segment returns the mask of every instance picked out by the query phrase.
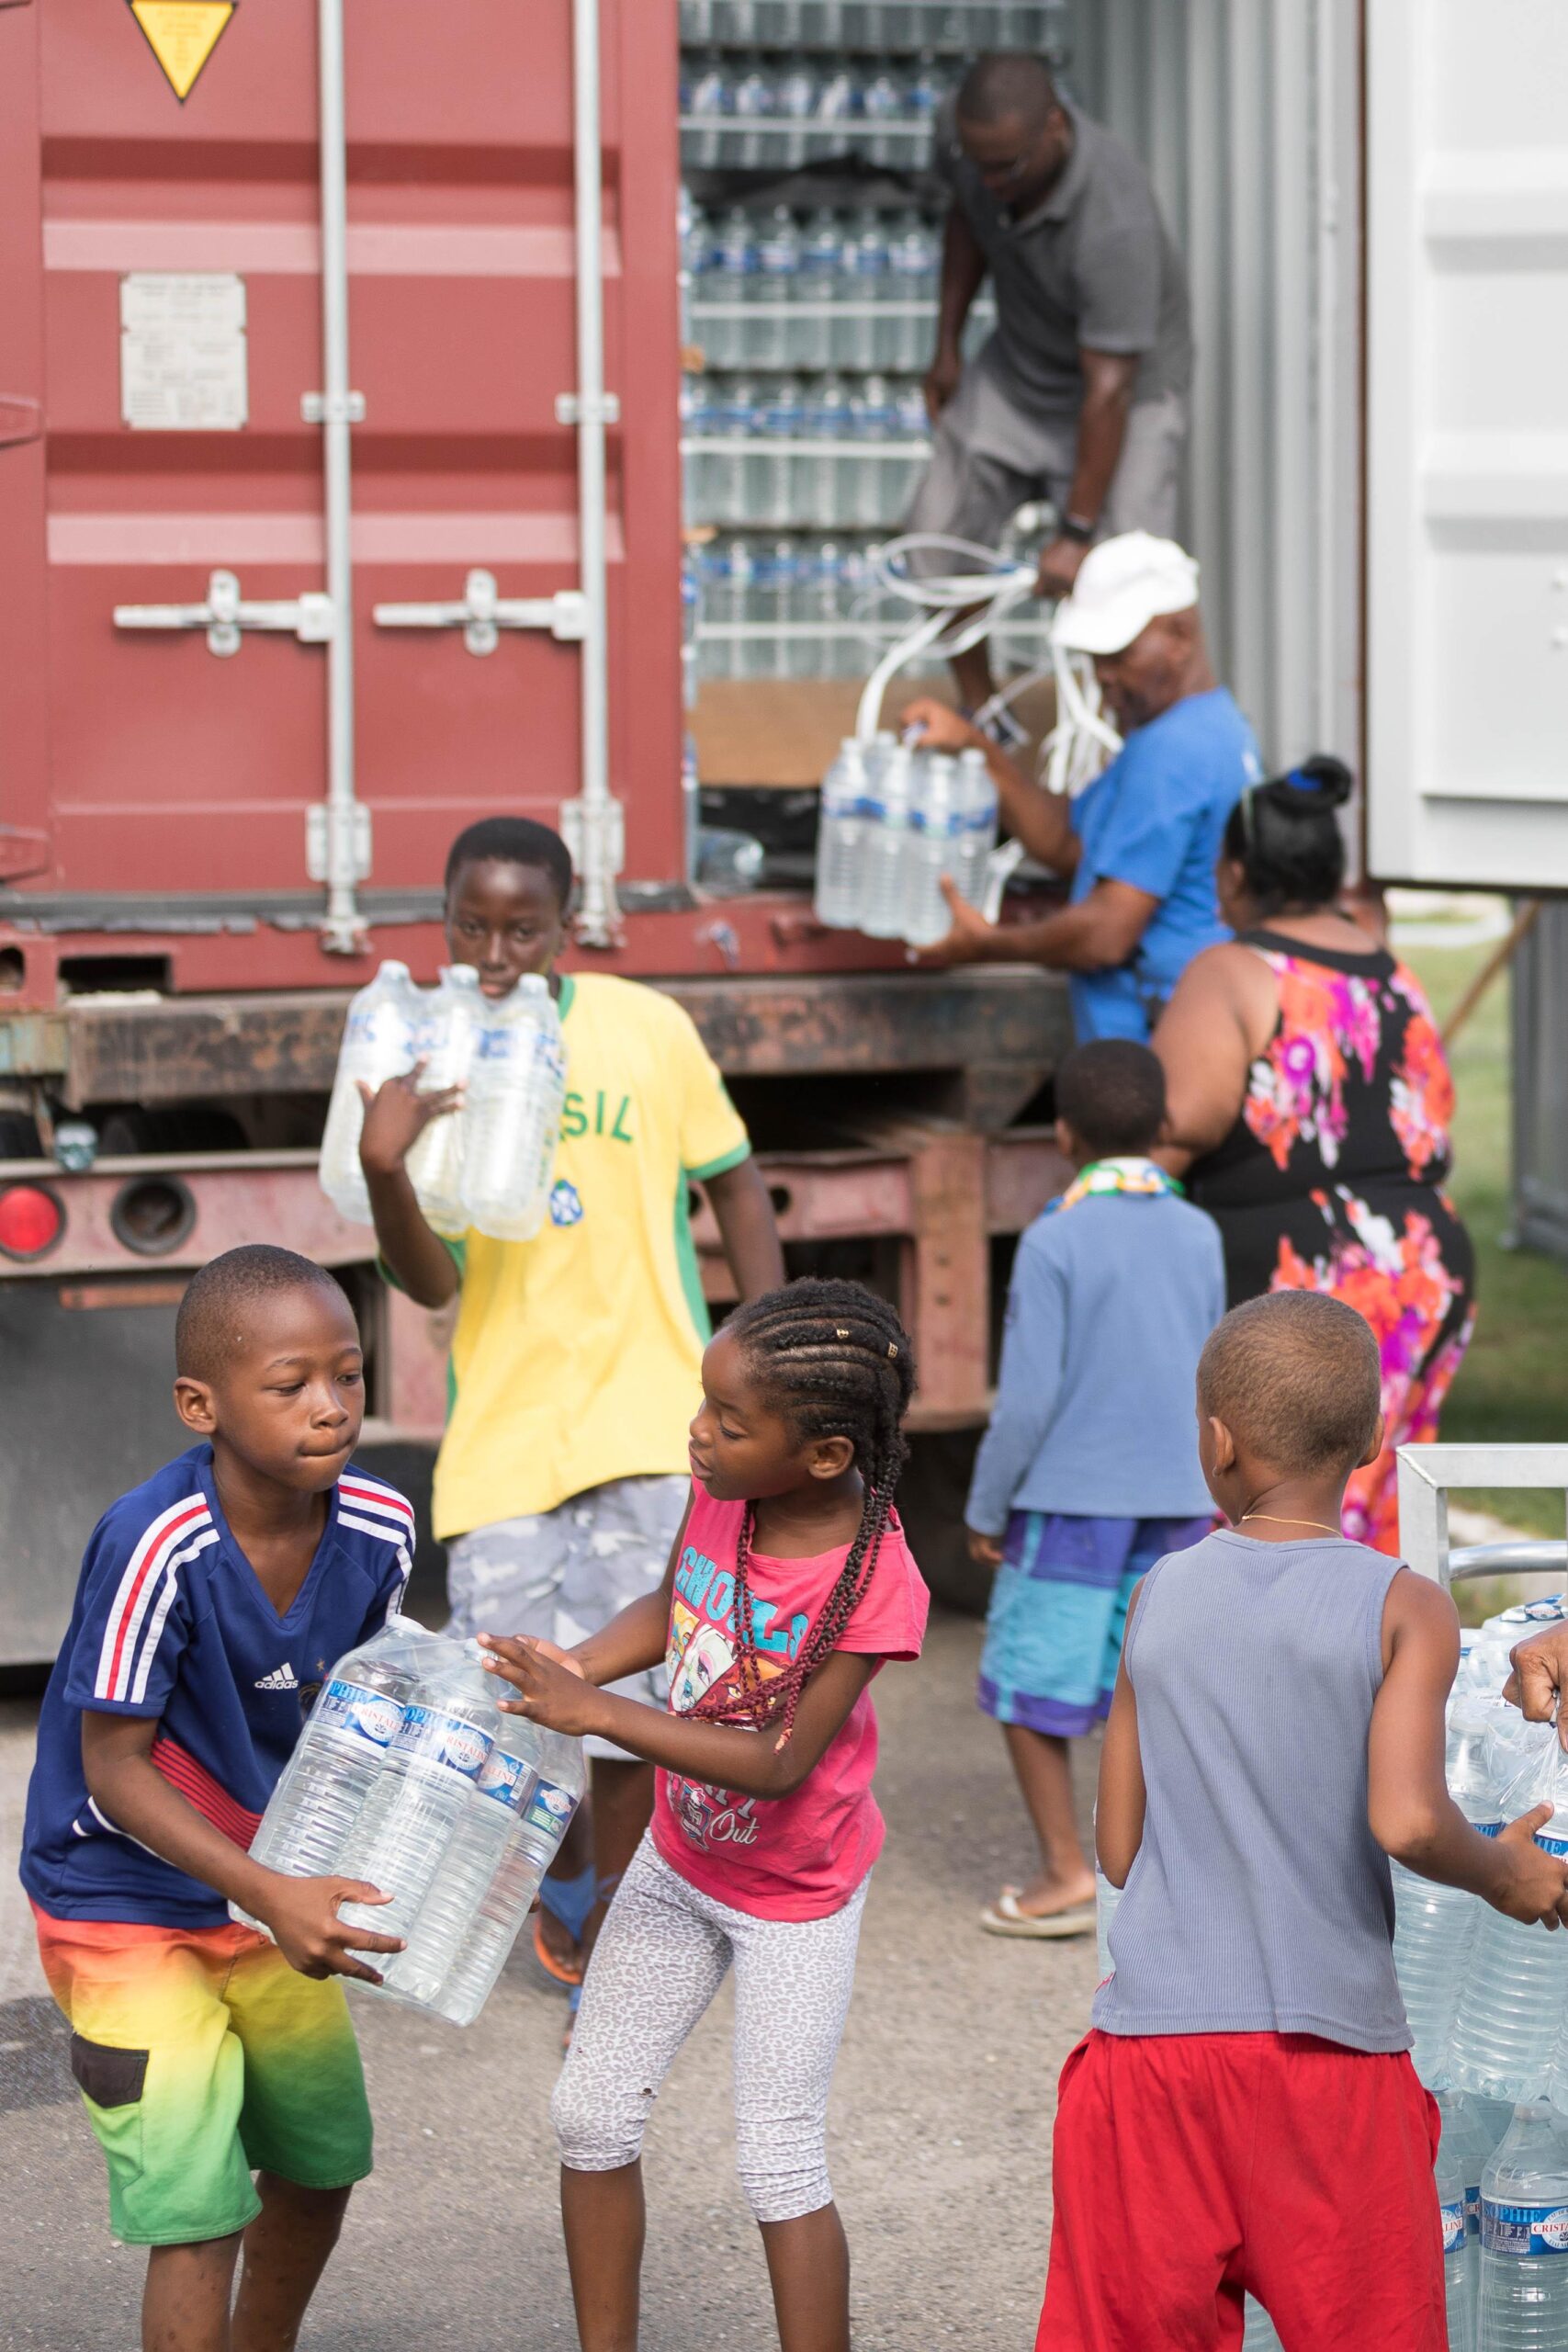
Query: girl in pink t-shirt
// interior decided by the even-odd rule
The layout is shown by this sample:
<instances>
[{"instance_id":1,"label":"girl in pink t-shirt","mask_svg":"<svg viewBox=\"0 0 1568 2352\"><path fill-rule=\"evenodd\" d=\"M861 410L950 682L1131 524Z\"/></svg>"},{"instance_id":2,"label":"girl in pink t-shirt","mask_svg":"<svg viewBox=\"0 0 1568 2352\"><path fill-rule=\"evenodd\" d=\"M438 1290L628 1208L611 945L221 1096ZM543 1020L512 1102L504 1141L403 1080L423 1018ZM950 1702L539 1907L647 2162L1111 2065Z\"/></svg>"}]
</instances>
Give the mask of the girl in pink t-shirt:
<instances>
[{"instance_id":1,"label":"girl in pink t-shirt","mask_svg":"<svg viewBox=\"0 0 1568 2352\"><path fill-rule=\"evenodd\" d=\"M783 2352L849 2352L848 2252L826 2169L827 2094L849 2003L861 1915L885 1828L871 1789L878 1741L869 1684L885 1660L919 1656L930 1601L892 1505L915 1369L907 1335L890 1306L857 1283L804 1280L739 1307L705 1353L702 1406L691 1426L692 1496L662 1585L567 1655L547 1643L485 1637L492 1668L523 1695L502 1704L566 1733L600 1735L660 1766L653 1825L617 1890L589 1966L578 2024L551 2108L562 2157L563 2218L582 2352L620 2352L636 2344L644 2208L639 2160L643 2128L658 2086L732 1963L736 1971L735 2084L739 2172L762 2232ZM671 1709L663 1717L600 1688L666 1659Z\"/></svg>"}]
</instances>

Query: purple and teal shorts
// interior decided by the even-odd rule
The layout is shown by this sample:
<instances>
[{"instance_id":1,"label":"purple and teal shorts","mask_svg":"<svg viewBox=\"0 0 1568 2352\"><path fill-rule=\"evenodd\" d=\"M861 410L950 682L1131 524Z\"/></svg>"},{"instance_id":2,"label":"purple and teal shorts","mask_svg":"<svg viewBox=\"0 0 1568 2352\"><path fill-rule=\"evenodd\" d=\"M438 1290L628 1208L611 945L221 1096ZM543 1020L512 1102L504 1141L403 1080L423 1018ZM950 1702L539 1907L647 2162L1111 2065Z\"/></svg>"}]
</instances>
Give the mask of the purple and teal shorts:
<instances>
[{"instance_id":1,"label":"purple and teal shorts","mask_svg":"<svg viewBox=\"0 0 1568 2352\"><path fill-rule=\"evenodd\" d=\"M1214 1525L1212 1512L1197 1518L1121 1519L1017 1511L1010 1516L1003 1559L993 1584L978 1682L978 1704L995 1719L1057 1736L1082 1736L1109 1713L1130 1599L1136 1583L1161 1556L1198 1543Z\"/></svg>"}]
</instances>

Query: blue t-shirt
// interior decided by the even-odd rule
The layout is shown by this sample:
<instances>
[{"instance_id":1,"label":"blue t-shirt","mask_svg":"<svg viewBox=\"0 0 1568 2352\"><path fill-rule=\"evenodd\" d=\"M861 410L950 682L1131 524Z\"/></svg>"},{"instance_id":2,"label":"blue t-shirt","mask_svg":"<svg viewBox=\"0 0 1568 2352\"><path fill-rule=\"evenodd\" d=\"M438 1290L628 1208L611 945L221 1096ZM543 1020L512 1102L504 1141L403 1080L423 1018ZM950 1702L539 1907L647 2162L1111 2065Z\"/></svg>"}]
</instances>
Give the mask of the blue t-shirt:
<instances>
[{"instance_id":1,"label":"blue t-shirt","mask_svg":"<svg viewBox=\"0 0 1568 2352\"><path fill-rule=\"evenodd\" d=\"M349 1464L329 1496L329 1517L307 1576L288 1611L280 1618L227 1525L213 1483L211 1446L200 1443L109 1507L88 1543L69 1630L45 1693L26 1815L20 1877L36 1904L54 1917L182 1926L220 1925L229 1916L222 1897L120 1832L88 1794L81 1756L81 1717L86 1712L160 1719L151 1759L175 1789L238 1845L247 1847L329 1668L378 1628L406 1584L414 1544L413 1511L402 1495Z\"/></svg>"},{"instance_id":2,"label":"blue t-shirt","mask_svg":"<svg viewBox=\"0 0 1568 2352\"><path fill-rule=\"evenodd\" d=\"M1262 768L1252 729L1227 689L1220 687L1184 699L1129 735L1121 752L1074 803L1071 820L1082 846L1069 897L1077 904L1101 880L1116 880L1147 893L1161 901L1130 961L1115 968L1070 975L1069 989L1077 1041L1114 1035L1145 1041L1182 970L1197 953L1228 936L1217 910L1213 873L1225 821L1246 786L1262 778Z\"/></svg>"}]
</instances>

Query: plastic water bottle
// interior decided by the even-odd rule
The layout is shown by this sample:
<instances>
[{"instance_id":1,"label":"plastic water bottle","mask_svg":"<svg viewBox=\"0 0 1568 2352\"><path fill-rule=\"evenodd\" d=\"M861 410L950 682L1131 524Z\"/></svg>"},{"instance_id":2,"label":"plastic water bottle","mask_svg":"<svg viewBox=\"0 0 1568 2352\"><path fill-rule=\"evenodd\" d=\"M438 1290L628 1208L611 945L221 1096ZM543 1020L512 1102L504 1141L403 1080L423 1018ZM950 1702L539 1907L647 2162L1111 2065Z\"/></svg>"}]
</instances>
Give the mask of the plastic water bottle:
<instances>
[{"instance_id":1,"label":"plastic water bottle","mask_svg":"<svg viewBox=\"0 0 1568 2352\"><path fill-rule=\"evenodd\" d=\"M761 427L761 401L757 385L750 378L739 378L728 380L716 421L721 436L729 446L716 454L709 490L716 520L735 525L751 520L748 501L753 490L753 452L750 446L758 437Z\"/></svg>"},{"instance_id":2,"label":"plastic water bottle","mask_svg":"<svg viewBox=\"0 0 1568 2352\"><path fill-rule=\"evenodd\" d=\"M847 153L852 146L854 127L859 115L859 91L855 78L847 66L840 66L824 73L819 83L810 145L810 160L820 160Z\"/></svg>"},{"instance_id":3,"label":"plastic water bottle","mask_svg":"<svg viewBox=\"0 0 1568 2352\"><path fill-rule=\"evenodd\" d=\"M875 817L866 845L864 889L860 927L869 937L899 938L904 915L906 867L911 838L909 820L913 782L913 756L906 747L895 746L883 760L873 791Z\"/></svg>"},{"instance_id":4,"label":"plastic water bottle","mask_svg":"<svg viewBox=\"0 0 1568 2352\"><path fill-rule=\"evenodd\" d=\"M422 1091L436 1091L466 1087L483 1016L478 971L470 966L444 967L430 1014ZM455 1238L466 1230L461 1187L466 1121L461 1108L434 1118L415 1141L406 1164L423 1216L435 1231Z\"/></svg>"},{"instance_id":5,"label":"plastic water bottle","mask_svg":"<svg viewBox=\"0 0 1568 2352\"><path fill-rule=\"evenodd\" d=\"M898 446L898 453L884 461L883 520L888 523L900 523L906 514L929 461L930 424L919 380L913 378L893 382L889 432Z\"/></svg>"},{"instance_id":6,"label":"plastic water bottle","mask_svg":"<svg viewBox=\"0 0 1568 2352\"><path fill-rule=\"evenodd\" d=\"M859 438L879 452L885 449L897 426L897 408L890 380L877 373L865 377L860 389L858 404L852 399L852 437ZM896 508L890 511L897 491L894 459L881 455L855 467L856 504L853 519L867 528L876 528L896 518Z\"/></svg>"},{"instance_id":7,"label":"plastic water bottle","mask_svg":"<svg viewBox=\"0 0 1568 2352\"><path fill-rule=\"evenodd\" d=\"M947 79L933 59L923 54L908 88L907 117L911 125L919 125L921 135L911 135L903 141L902 165L907 173L919 173L931 167L931 146L936 120L946 92Z\"/></svg>"},{"instance_id":8,"label":"plastic water bottle","mask_svg":"<svg viewBox=\"0 0 1568 2352\"><path fill-rule=\"evenodd\" d=\"M809 217L803 234L799 284L800 305L795 322L788 364L809 371L825 370L831 363L830 307L836 300L842 253L842 232L836 213L823 206Z\"/></svg>"},{"instance_id":9,"label":"plastic water bottle","mask_svg":"<svg viewBox=\"0 0 1568 2352\"><path fill-rule=\"evenodd\" d=\"M715 599L716 617L733 633L721 640L717 673L731 678L742 678L750 673L750 644L744 632L755 616L754 586L756 566L751 542L740 534L723 543L715 559L718 575L718 590Z\"/></svg>"},{"instance_id":10,"label":"plastic water bottle","mask_svg":"<svg viewBox=\"0 0 1568 2352\"><path fill-rule=\"evenodd\" d=\"M953 923L940 884L943 876L953 873L957 830L958 783L956 760L939 751L915 756L904 879L904 907L900 935L911 945L928 946L945 937Z\"/></svg>"},{"instance_id":11,"label":"plastic water bottle","mask_svg":"<svg viewBox=\"0 0 1568 2352\"><path fill-rule=\"evenodd\" d=\"M774 162L776 143L764 127L773 120L776 109L774 83L759 59L748 61L733 81L729 111L733 125L726 130L721 161L728 166L756 169Z\"/></svg>"},{"instance_id":12,"label":"plastic water bottle","mask_svg":"<svg viewBox=\"0 0 1568 2352\"><path fill-rule=\"evenodd\" d=\"M776 116L784 127L772 142L777 152L774 160L777 168L788 171L797 170L807 161L812 149L819 85L818 74L804 62L795 62L781 74L775 85L774 101Z\"/></svg>"},{"instance_id":13,"label":"plastic water bottle","mask_svg":"<svg viewBox=\"0 0 1568 2352\"><path fill-rule=\"evenodd\" d=\"M776 540L771 551L772 579L765 616L779 632L772 640L773 657L770 673L780 678L799 678L810 675L812 652L808 641L793 633L804 616L807 561L795 539L787 537Z\"/></svg>"},{"instance_id":14,"label":"plastic water bottle","mask_svg":"<svg viewBox=\"0 0 1568 2352\"><path fill-rule=\"evenodd\" d=\"M1476 1932L1449 2044L1447 2073L1452 2086L1484 2098L1516 2101L1544 2100L1549 2087L1553 2053L1568 1993L1568 1934L1518 1922L1489 1909ZM1503 1813L1509 1820L1544 1801L1560 1808L1535 1841L1554 1856L1568 1857L1568 1762L1553 1738L1549 1754L1533 1760L1501 1793Z\"/></svg>"},{"instance_id":15,"label":"plastic water bottle","mask_svg":"<svg viewBox=\"0 0 1568 2352\"><path fill-rule=\"evenodd\" d=\"M1488 2165L1483 2179L1478 2336L1481 2352L1560 2352L1568 2342L1568 2144L1548 2106L1521 2103L1509 2131Z\"/></svg>"},{"instance_id":16,"label":"plastic water bottle","mask_svg":"<svg viewBox=\"0 0 1568 2352\"><path fill-rule=\"evenodd\" d=\"M539 1230L547 1207L566 1082L566 1059L558 1014L543 976L525 975L507 997L487 1009L473 1063L463 1165L463 1206L468 1223L491 1238L526 1241Z\"/></svg>"},{"instance_id":17,"label":"plastic water bottle","mask_svg":"<svg viewBox=\"0 0 1568 2352\"><path fill-rule=\"evenodd\" d=\"M819 379L803 399L802 431L807 441L819 445L815 450L803 450L799 462L804 480L804 494L797 510L815 524L830 526L842 521L850 461L841 453L851 433L850 389L842 377L834 372Z\"/></svg>"},{"instance_id":18,"label":"plastic water bottle","mask_svg":"<svg viewBox=\"0 0 1568 2352\"><path fill-rule=\"evenodd\" d=\"M901 164L903 143L898 134L906 116L907 91L904 75L885 64L868 77L862 92L862 111L867 128L862 150L874 165L886 169Z\"/></svg>"},{"instance_id":19,"label":"plastic water bottle","mask_svg":"<svg viewBox=\"0 0 1568 2352\"><path fill-rule=\"evenodd\" d=\"M409 1937L477 1782L490 1758L501 1719L489 1688L462 1645L444 1641L435 1670L422 1677L416 1696L406 1705L378 1776L346 1840L337 1867L345 1874L367 1881L390 1899L385 1905L345 1905L340 1915L345 1921L391 1935Z\"/></svg>"},{"instance_id":20,"label":"plastic water bottle","mask_svg":"<svg viewBox=\"0 0 1568 2352\"><path fill-rule=\"evenodd\" d=\"M343 1217L368 1225L373 1219L358 1156L365 1104L358 1090L361 1081L374 1092L389 1079L407 1071L415 1060L414 1035L420 1003L405 963L387 959L371 982L350 1001L321 1145L319 1170L321 1185Z\"/></svg>"},{"instance_id":21,"label":"plastic water bottle","mask_svg":"<svg viewBox=\"0 0 1568 2352\"><path fill-rule=\"evenodd\" d=\"M1436 2184L1441 2221L1449 2352L1475 2352L1475 2311L1474 2275L1477 2255L1468 2234L1463 2167L1459 2148L1450 2144L1446 2118L1435 2165Z\"/></svg>"},{"instance_id":22,"label":"plastic water bottle","mask_svg":"<svg viewBox=\"0 0 1568 2352\"><path fill-rule=\"evenodd\" d=\"M501 1713L491 1751L455 1824L452 1835L405 1949L384 1971L388 1986L412 1999L432 2004L458 1956L517 1829L537 1781L533 1763L536 1744L523 1718ZM466 1645L473 1686L488 1702L492 1688L483 1671L478 1645Z\"/></svg>"},{"instance_id":23,"label":"plastic water bottle","mask_svg":"<svg viewBox=\"0 0 1568 2352\"><path fill-rule=\"evenodd\" d=\"M972 745L959 754L959 797L963 826L954 874L961 894L974 906L984 908L988 862L996 844L998 822L998 795L984 752Z\"/></svg>"},{"instance_id":24,"label":"plastic water bottle","mask_svg":"<svg viewBox=\"0 0 1568 2352\"><path fill-rule=\"evenodd\" d=\"M721 57L711 53L697 64L684 91L682 111L687 121L681 137L681 162L703 169L712 169L719 166L727 136L725 122L734 95Z\"/></svg>"},{"instance_id":25,"label":"plastic water bottle","mask_svg":"<svg viewBox=\"0 0 1568 2352\"><path fill-rule=\"evenodd\" d=\"M1473 1944L1488 1906L1464 1889L1437 1884L1394 1863L1392 1872L1397 1917L1393 1955L1406 2014L1415 2041L1412 2059L1423 2082L1431 2086L1442 2081L1449 2042ZM1488 1762L1488 1719L1486 1711L1473 1705L1457 1710L1450 1727L1446 1769L1450 1792L1468 1820L1490 1837L1503 1826L1503 1809Z\"/></svg>"},{"instance_id":26,"label":"plastic water bottle","mask_svg":"<svg viewBox=\"0 0 1568 2352\"><path fill-rule=\"evenodd\" d=\"M432 2006L453 2024L467 2025L475 2020L495 1983L529 1910L539 1882L554 1860L583 1790L585 1769L580 1742L516 1718L502 1718L520 1734L520 1751L528 1756L533 1776L529 1793L481 1901Z\"/></svg>"},{"instance_id":27,"label":"plastic water bottle","mask_svg":"<svg viewBox=\"0 0 1568 2352\"><path fill-rule=\"evenodd\" d=\"M373 1639L339 1659L330 1672L249 1848L254 1860L290 1877L324 1875L338 1870L340 1855L378 1777L407 1703L417 1689L422 1653L434 1654L436 1640L413 1620L394 1611ZM234 1918L254 1925L233 1906Z\"/></svg>"},{"instance_id":28,"label":"plastic water bottle","mask_svg":"<svg viewBox=\"0 0 1568 2352\"><path fill-rule=\"evenodd\" d=\"M889 246L881 216L872 208L864 207L852 217L841 251L846 301L837 321L832 356L835 366L862 372L877 367L878 310L889 296Z\"/></svg>"},{"instance_id":29,"label":"plastic water bottle","mask_svg":"<svg viewBox=\"0 0 1568 2352\"><path fill-rule=\"evenodd\" d=\"M818 920L831 928L853 928L857 922L859 891L868 831L867 816L868 785L863 747L857 739L845 738L821 785L816 860L815 911Z\"/></svg>"},{"instance_id":30,"label":"plastic water bottle","mask_svg":"<svg viewBox=\"0 0 1568 2352\"><path fill-rule=\"evenodd\" d=\"M1437 2094L1442 2117L1442 2146L1450 2154L1462 2185L1469 2257L1469 2294L1473 2312L1479 2290L1481 2183L1486 2165L1512 2122L1514 2109L1506 2104L1489 2102L1447 2089Z\"/></svg>"},{"instance_id":31,"label":"plastic water bottle","mask_svg":"<svg viewBox=\"0 0 1568 2352\"><path fill-rule=\"evenodd\" d=\"M708 322L705 349L709 368L722 369L743 366L748 331L747 313L755 292L759 264L759 251L754 222L742 207L733 207L724 214L714 234L705 299L725 314L715 316Z\"/></svg>"},{"instance_id":32,"label":"plastic water bottle","mask_svg":"<svg viewBox=\"0 0 1568 2352\"><path fill-rule=\"evenodd\" d=\"M926 315L935 298L937 248L933 234L919 214L911 209L895 222L889 246L890 296L887 330L878 350L878 365L902 374L917 374L929 360L935 320Z\"/></svg>"},{"instance_id":33,"label":"plastic water bottle","mask_svg":"<svg viewBox=\"0 0 1568 2352\"><path fill-rule=\"evenodd\" d=\"M757 271L752 294L752 310L745 355L747 364L760 368L781 369L790 364L791 309L797 294L801 264L801 237L793 216L786 207L779 206L770 215L757 243Z\"/></svg>"},{"instance_id":34,"label":"plastic water bottle","mask_svg":"<svg viewBox=\"0 0 1568 2352\"><path fill-rule=\"evenodd\" d=\"M782 375L772 381L758 411L759 428L752 450L746 461L746 517L750 522L775 526L787 525L795 518L793 505L793 471L804 424L804 401L799 380Z\"/></svg>"}]
</instances>

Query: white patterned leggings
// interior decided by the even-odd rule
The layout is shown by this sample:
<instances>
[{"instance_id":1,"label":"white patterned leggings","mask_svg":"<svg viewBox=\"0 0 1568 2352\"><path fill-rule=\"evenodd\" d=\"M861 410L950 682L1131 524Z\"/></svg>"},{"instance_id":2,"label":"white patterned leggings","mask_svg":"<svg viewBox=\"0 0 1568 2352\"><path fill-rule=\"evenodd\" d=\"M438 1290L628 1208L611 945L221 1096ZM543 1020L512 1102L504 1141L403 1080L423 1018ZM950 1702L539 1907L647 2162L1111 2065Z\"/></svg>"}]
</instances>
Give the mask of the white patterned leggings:
<instances>
[{"instance_id":1,"label":"white patterned leggings","mask_svg":"<svg viewBox=\"0 0 1568 2352\"><path fill-rule=\"evenodd\" d=\"M831 2075L848 2010L868 1875L841 1911L803 1923L770 1920L732 1908L698 1891L663 1860L646 1834L608 1909L584 1984L581 2011L550 2109L563 2165L571 2170L605 2172L638 2159L647 2117L672 2062L734 1963L736 1981L734 2079L739 2175L757 2221L776 2222L809 2214L832 2201L826 2160L826 2115Z\"/></svg>"}]
</instances>

